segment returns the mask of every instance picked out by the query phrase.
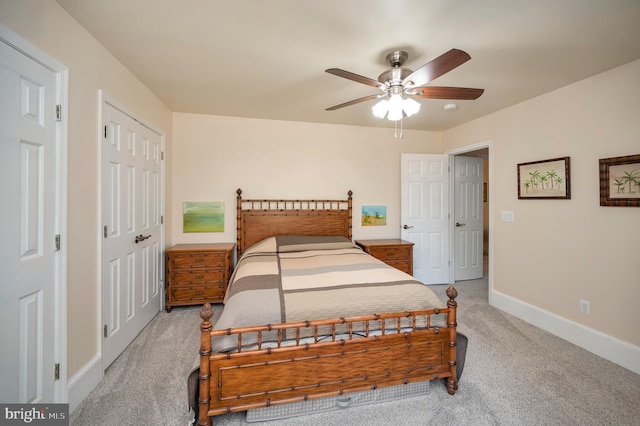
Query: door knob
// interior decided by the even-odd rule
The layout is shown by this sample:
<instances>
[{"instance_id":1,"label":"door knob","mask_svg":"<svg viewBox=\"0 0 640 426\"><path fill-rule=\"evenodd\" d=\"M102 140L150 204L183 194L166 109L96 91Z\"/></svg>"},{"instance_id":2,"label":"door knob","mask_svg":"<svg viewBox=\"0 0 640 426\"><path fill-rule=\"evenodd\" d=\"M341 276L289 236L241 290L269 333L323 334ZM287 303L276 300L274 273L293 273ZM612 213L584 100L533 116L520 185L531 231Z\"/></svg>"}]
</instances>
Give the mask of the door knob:
<instances>
[{"instance_id":1,"label":"door knob","mask_svg":"<svg viewBox=\"0 0 640 426\"><path fill-rule=\"evenodd\" d=\"M147 239L151 237L151 234L146 236L144 236L141 234L135 237L135 242L136 244Z\"/></svg>"},{"instance_id":2,"label":"door knob","mask_svg":"<svg viewBox=\"0 0 640 426\"><path fill-rule=\"evenodd\" d=\"M403 229L406 229L404 230L408 229L413 228L413 226L409 226L405 224L404 226L403 224Z\"/></svg>"},{"instance_id":3,"label":"door knob","mask_svg":"<svg viewBox=\"0 0 640 426\"><path fill-rule=\"evenodd\" d=\"M461 227L466 225L464 224L462 224L458 222L456 222L455 226L457 227Z\"/></svg>"}]
</instances>

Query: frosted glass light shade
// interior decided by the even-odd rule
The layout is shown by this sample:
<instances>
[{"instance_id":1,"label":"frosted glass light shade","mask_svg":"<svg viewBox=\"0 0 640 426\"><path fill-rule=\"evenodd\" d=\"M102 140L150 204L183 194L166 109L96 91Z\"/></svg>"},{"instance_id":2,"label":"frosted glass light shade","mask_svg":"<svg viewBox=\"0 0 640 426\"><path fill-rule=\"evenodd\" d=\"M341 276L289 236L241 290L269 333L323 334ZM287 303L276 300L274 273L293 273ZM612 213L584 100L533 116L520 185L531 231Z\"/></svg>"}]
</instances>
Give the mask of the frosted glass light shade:
<instances>
[{"instance_id":1,"label":"frosted glass light shade","mask_svg":"<svg viewBox=\"0 0 640 426\"><path fill-rule=\"evenodd\" d=\"M382 118L384 118L387 113L388 109L388 101L385 99L383 99L378 102L372 107L372 111L375 117Z\"/></svg>"},{"instance_id":2,"label":"frosted glass light shade","mask_svg":"<svg viewBox=\"0 0 640 426\"><path fill-rule=\"evenodd\" d=\"M403 107L405 114L409 117L419 112L420 108L420 103L419 103L413 99L409 98L403 100Z\"/></svg>"},{"instance_id":3,"label":"frosted glass light shade","mask_svg":"<svg viewBox=\"0 0 640 426\"><path fill-rule=\"evenodd\" d=\"M387 118L392 121L396 121L402 119L403 115L403 99L401 95L395 94L390 97L388 106L389 110Z\"/></svg>"}]
</instances>

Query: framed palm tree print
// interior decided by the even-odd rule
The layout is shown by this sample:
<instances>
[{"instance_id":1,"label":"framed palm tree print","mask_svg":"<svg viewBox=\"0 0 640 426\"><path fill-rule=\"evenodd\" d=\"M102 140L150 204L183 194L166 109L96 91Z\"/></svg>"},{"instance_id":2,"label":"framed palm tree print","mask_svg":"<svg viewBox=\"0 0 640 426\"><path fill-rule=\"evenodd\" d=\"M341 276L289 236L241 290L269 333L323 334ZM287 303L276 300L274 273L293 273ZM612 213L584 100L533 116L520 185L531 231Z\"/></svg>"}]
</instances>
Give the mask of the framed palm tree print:
<instances>
[{"instance_id":1,"label":"framed palm tree print","mask_svg":"<svg viewBox=\"0 0 640 426\"><path fill-rule=\"evenodd\" d=\"M563 157L546 160L517 164L518 180L518 199L570 199L570 157Z\"/></svg>"},{"instance_id":2,"label":"framed palm tree print","mask_svg":"<svg viewBox=\"0 0 640 426\"><path fill-rule=\"evenodd\" d=\"M600 201L600 206L623 206L640 207L640 154L633 155L601 159L599 161Z\"/></svg>"}]
</instances>

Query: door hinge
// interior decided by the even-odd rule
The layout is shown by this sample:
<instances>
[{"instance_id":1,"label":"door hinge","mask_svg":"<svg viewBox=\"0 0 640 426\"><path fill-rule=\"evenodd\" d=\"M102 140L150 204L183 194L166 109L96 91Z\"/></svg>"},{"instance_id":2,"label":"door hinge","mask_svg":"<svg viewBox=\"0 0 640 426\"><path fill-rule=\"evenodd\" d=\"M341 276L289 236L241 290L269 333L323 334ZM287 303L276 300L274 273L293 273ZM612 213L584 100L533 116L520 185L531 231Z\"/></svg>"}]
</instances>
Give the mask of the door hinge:
<instances>
[{"instance_id":1,"label":"door hinge","mask_svg":"<svg viewBox=\"0 0 640 426\"><path fill-rule=\"evenodd\" d=\"M55 251L60 251L61 247L61 238L60 234L56 234L54 238L55 246Z\"/></svg>"},{"instance_id":2,"label":"door hinge","mask_svg":"<svg viewBox=\"0 0 640 426\"><path fill-rule=\"evenodd\" d=\"M164 160L164 153L165 152L161 151L161 160Z\"/></svg>"},{"instance_id":3,"label":"door hinge","mask_svg":"<svg viewBox=\"0 0 640 426\"><path fill-rule=\"evenodd\" d=\"M160 224L163 224L164 222L164 217L162 214L160 217Z\"/></svg>"},{"instance_id":4,"label":"door hinge","mask_svg":"<svg viewBox=\"0 0 640 426\"><path fill-rule=\"evenodd\" d=\"M60 378L60 364L58 363L56 363L54 367L54 380L59 380Z\"/></svg>"},{"instance_id":5,"label":"door hinge","mask_svg":"<svg viewBox=\"0 0 640 426\"><path fill-rule=\"evenodd\" d=\"M103 229L103 233L105 239L106 238L108 237L108 227L105 225Z\"/></svg>"},{"instance_id":6,"label":"door hinge","mask_svg":"<svg viewBox=\"0 0 640 426\"><path fill-rule=\"evenodd\" d=\"M104 339L105 338L107 338L108 329L106 324L105 323L103 330Z\"/></svg>"},{"instance_id":7,"label":"door hinge","mask_svg":"<svg viewBox=\"0 0 640 426\"><path fill-rule=\"evenodd\" d=\"M55 111L56 117L56 121L61 121L62 117L62 106L60 105L56 105L56 109Z\"/></svg>"},{"instance_id":8,"label":"door hinge","mask_svg":"<svg viewBox=\"0 0 640 426\"><path fill-rule=\"evenodd\" d=\"M108 133L108 127L106 124L104 127L104 137L106 140Z\"/></svg>"}]
</instances>

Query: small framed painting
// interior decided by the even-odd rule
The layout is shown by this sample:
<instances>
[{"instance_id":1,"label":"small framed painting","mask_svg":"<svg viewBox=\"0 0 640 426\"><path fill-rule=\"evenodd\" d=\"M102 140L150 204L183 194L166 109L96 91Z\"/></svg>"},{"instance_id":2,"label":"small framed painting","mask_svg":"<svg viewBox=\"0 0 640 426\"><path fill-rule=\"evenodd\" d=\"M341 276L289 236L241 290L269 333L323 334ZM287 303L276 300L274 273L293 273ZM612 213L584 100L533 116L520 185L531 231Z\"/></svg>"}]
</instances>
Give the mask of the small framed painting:
<instances>
[{"instance_id":1,"label":"small framed painting","mask_svg":"<svg viewBox=\"0 0 640 426\"><path fill-rule=\"evenodd\" d=\"M570 157L562 157L553 159L517 164L518 187L518 199L570 199Z\"/></svg>"},{"instance_id":2,"label":"small framed painting","mask_svg":"<svg viewBox=\"0 0 640 426\"><path fill-rule=\"evenodd\" d=\"M387 206L362 206L362 226L386 226Z\"/></svg>"},{"instance_id":3,"label":"small framed painting","mask_svg":"<svg viewBox=\"0 0 640 426\"><path fill-rule=\"evenodd\" d=\"M209 232L224 232L224 202L183 202L183 233Z\"/></svg>"},{"instance_id":4,"label":"small framed painting","mask_svg":"<svg viewBox=\"0 0 640 426\"><path fill-rule=\"evenodd\" d=\"M640 207L640 154L627 156L599 159L600 204L602 206L623 206Z\"/></svg>"}]
</instances>

